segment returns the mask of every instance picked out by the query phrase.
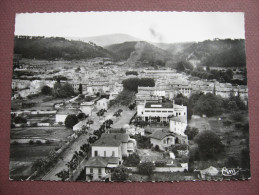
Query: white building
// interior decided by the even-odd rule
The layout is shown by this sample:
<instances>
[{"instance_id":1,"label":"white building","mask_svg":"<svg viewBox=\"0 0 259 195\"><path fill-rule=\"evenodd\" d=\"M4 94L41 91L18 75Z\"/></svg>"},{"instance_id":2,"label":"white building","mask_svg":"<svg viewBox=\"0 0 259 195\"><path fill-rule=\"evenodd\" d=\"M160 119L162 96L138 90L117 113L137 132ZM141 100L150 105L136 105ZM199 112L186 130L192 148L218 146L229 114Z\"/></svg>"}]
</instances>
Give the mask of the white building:
<instances>
[{"instance_id":1,"label":"white building","mask_svg":"<svg viewBox=\"0 0 259 195\"><path fill-rule=\"evenodd\" d=\"M144 102L143 104L139 103L141 104L137 105L137 115L141 117L145 121L150 121L155 120L158 122L164 122L162 121L168 122L170 117L173 116L185 116L187 121L187 107L185 106L174 104L174 102L157 102L159 103L151 102Z\"/></svg>"},{"instance_id":2,"label":"white building","mask_svg":"<svg viewBox=\"0 0 259 195\"><path fill-rule=\"evenodd\" d=\"M96 102L96 106L97 110L105 109L106 111L108 109L109 101L108 99L104 98L101 99Z\"/></svg>"},{"instance_id":3,"label":"white building","mask_svg":"<svg viewBox=\"0 0 259 195\"><path fill-rule=\"evenodd\" d=\"M170 131L173 132L177 133L178 134L186 136L185 135L184 133L187 127L187 117L183 116L180 116L176 117L170 118Z\"/></svg>"},{"instance_id":4,"label":"white building","mask_svg":"<svg viewBox=\"0 0 259 195\"><path fill-rule=\"evenodd\" d=\"M117 165L117 158L111 157L104 157L96 156L94 157L90 157L88 161L85 164L86 176L86 180L99 181L110 181L111 179L111 168L116 167Z\"/></svg>"},{"instance_id":5,"label":"white building","mask_svg":"<svg viewBox=\"0 0 259 195\"><path fill-rule=\"evenodd\" d=\"M92 111L93 111L95 105L94 102L84 102L80 104L80 110L85 114L91 116L92 115Z\"/></svg>"}]
</instances>

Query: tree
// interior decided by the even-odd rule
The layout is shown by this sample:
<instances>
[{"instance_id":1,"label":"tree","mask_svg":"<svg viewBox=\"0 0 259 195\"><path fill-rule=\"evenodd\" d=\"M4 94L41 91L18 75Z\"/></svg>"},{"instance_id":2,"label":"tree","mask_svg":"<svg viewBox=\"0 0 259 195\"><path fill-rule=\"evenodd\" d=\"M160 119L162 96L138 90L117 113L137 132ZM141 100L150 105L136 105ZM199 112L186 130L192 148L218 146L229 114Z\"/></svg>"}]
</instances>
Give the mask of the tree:
<instances>
[{"instance_id":1,"label":"tree","mask_svg":"<svg viewBox=\"0 0 259 195\"><path fill-rule=\"evenodd\" d=\"M194 107L194 112L195 112L201 115L204 114L209 117L222 114L223 110L223 101L221 97L219 96L213 95L212 93L208 93L206 94L201 96L197 102L196 103Z\"/></svg>"},{"instance_id":2,"label":"tree","mask_svg":"<svg viewBox=\"0 0 259 195\"><path fill-rule=\"evenodd\" d=\"M27 119L23 117L18 116L14 118L14 123L18 123L16 124L21 123L27 123Z\"/></svg>"},{"instance_id":3,"label":"tree","mask_svg":"<svg viewBox=\"0 0 259 195\"><path fill-rule=\"evenodd\" d=\"M65 83L61 88L59 93L60 97L64 98L73 96L74 94L74 90L72 86L68 83Z\"/></svg>"},{"instance_id":4,"label":"tree","mask_svg":"<svg viewBox=\"0 0 259 195\"><path fill-rule=\"evenodd\" d=\"M82 94L82 87L83 89L81 82L79 85L79 89L78 89L80 94Z\"/></svg>"},{"instance_id":5,"label":"tree","mask_svg":"<svg viewBox=\"0 0 259 195\"><path fill-rule=\"evenodd\" d=\"M51 95L52 93L52 89L48 86L43 86L41 90L41 93L45 95Z\"/></svg>"},{"instance_id":6,"label":"tree","mask_svg":"<svg viewBox=\"0 0 259 195\"><path fill-rule=\"evenodd\" d=\"M77 117L79 121L81 121L87 118L89 116L84 115L86 114L82 112L78 114Z\"/></svg>"},{"instance_id":7,"label":"tree","mask_svg":"<svg viewBox=\"0 0 259 195\"><path fill-rule=\"evenodd\" d=\"M61 178L62 181L67 181L65 180L69 178L69 171L67 170L63 170L56 174L56 176L60 178Z\"/></svg>"},{"instance_id":8,"label":"tree","mask_svg":"<svg viewBox=\"0 0 259 195\"><path fill-rule=\"evenodd\" d=\"M240 113L233 113L231 116L231 117L234 121L241 122L245 119L244 118L242 114Z\"/></svg>"},{"instance_id":9,"label":"tree","mask_svg":"<svg viewBox=\"0 0 259 195\"><path fill-rule=\"evenodd\" d=\"M124 166L120 165L121 166L116 167L113 172L111 176L111 180L114 181L118 181L120 182L127 181L127 180L129 176L128 171Z\"/></svg>"},{"instance_id":10,"label":"tree","mask_svg":"<svg viewBox=\"0 0 259 195\"><path fill-rule=\"evenodd\" d=\"M221 141L217 134L212 131L208 130L205 130L197 135L194 140L197 144L199 149L200 157L204 159L213 159L217 157L218 155L224 151L224 146Z\"/></svg>"},{"instance_id":11,"label":"tree","mask_svg":"<svg viewBox=\"0 0 259 195\"><path fill-rule=\"evenodd\" d=\"M139 173L142 174L150 176L153 172L154 168L155 170L155 165L151 162L143 162L139 164L138 167Z\"/></svg>"},{"instance_id":12,"label":"tree","mask_svg":"<svg viewBox=\"0 0 259 195\"><path fill-rule=\"evenodd\" d=\"M189 140L193 140L196 135L198 135L199 131L197 128L192 128L188 126L187 127L184 133L187 135Z\"/></svg>"},{"instance_id":13,"label":"tree","mask_svg":"<svg viewBox=\"0 0 259 195\"><path fill-rule=\"evenodd\" d=\"M77 119L76 115L72 114L70 115L68 115L65 120L65 125L67 128L71 128L72 129L74 125L78 123L78 117Z\"/></svg>"},{"instance_id":14,"label":"tree","mask_svg":"<svg viewBox=\"0 0 259 195\"><path fill-rule=\"evenodd\" d=\"M140 162L140 158L138 154L136 153L132 153L134 154L131 154L125 159L124 164L125 166L136 167L138 166Z\"/></svg>"}]
</instances>

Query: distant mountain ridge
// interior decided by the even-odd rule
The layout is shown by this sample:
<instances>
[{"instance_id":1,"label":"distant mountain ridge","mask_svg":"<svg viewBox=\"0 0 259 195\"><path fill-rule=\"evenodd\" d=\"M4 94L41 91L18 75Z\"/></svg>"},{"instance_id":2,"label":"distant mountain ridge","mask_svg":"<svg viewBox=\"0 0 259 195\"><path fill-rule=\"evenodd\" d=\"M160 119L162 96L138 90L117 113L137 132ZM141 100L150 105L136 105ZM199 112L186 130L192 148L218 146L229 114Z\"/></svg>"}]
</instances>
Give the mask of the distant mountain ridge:
<instances>
[{"instance_id":1,"label":"distant mountain ridge","mask_svg":"<svg viewBox=\"0 0 259 195\"><path fill-rule=\"evenodd\" d=\"M126 42L139 41L141 41L141 39L125 34L121 34L117 33L119 34L111 34L98 36L88 37L67 37L68 39L75 40L79 40L85 42L91 42L95 43L95 44L103 47L108 46L114 44L118 44Z\"/></svg>"}]
</instances>

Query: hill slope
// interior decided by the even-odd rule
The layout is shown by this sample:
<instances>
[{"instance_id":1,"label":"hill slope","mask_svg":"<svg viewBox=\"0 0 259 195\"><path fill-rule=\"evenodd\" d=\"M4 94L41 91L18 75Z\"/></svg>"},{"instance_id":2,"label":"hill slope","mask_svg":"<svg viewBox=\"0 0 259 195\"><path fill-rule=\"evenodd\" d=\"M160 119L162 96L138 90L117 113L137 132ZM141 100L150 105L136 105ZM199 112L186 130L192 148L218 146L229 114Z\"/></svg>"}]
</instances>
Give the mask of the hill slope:
<instances>
[{"instance_id":1,"label":"hill slope","mask_svg":"<svg viewBox=\"0 0 259 195\"><path fill-rule=\"evenodd\" d=\"M139 41L141 40L137 38L126 34L111 34L107 35L98 36L90 37L85 37L81 38L77 37L68 37L69 39L76 40L80 40L86 42L92 42L98 45L103 47L108 46L114 44L124 43L125 42Z\"/></svg>"},{"instance_id":2,"label":"hill slope","mask_svg":"<svg viewBox=\"0 0 259 195\"><path fill-rule=\"evenodd\" d=\"M194 43L188 43L166 44L157 44L157 46L166 50L173 55L174 60L179 61L188 61L194 63L199 66L207 66L230 67L245 67L246 65L245 44L245 40L241 39L232 40L230 39L223 40L207 40L202 42Z\"/></svg>"},{"instance_id":3,"label":"hill slope","mask_svg":"<svg viewBox=\"0 0 259 195\"><path fill-rule=\"evenodd\" d=\"M120 59L127 60L129 64L136 63L134 64L142 63L142 65L162 65L164 66L167 61L172 60L172 55L168 52L153 45L147 42L143 41L139 41L137 42L123 42L125 43L111 45L105 48L111 52L115 53Z\"/></svg>"},{"instance_id":4,"label":"hill slope","mask_svg":"<svg viewBox=\"0 0 259 195\"><path fill-rule=\"evenodd\" d=\"M53 38L31 37L33 38L23 37L21 38L15 37L14 46L14 54L21 54L23 58L36 59L43 59L47 60L62 59L70 60L75 59L84 59L98 57L114 57L113 53L112 53L101 47L94 44L85 43L80 41L70 41L63 38Z\"/></svg>"}]
</instances>

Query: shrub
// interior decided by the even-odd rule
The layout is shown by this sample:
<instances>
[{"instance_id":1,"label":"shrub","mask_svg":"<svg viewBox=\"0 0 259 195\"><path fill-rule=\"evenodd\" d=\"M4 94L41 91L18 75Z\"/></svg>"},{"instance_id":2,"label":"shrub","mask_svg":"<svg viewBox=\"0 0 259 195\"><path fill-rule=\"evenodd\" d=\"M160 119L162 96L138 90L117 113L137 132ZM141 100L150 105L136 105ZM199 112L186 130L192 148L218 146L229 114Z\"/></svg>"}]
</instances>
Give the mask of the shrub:
<instances>
[{"instance_id":1,"label":"shrub","mask_svg":"<svg viewBox=\"0 0 259 195\"><path fill-rule=\"evenodd\" d=\"M229 126L233 123L231 121L227 120L225 121L223 121L223 125L225 126Z\"/></svg>"},{"instance_id":2,"label":"shrub","mask_svg":"<svg viewBox=\"0 0 259 195\"><path fill-rule=\"evenodd\" d=\"M240 123L236 123L238 124L235 124L235 128L240 129L244 126Z\"/></svg>"},{"instance_id":3,"label":"shrub","mask_svg":"<svg viewBox=\"0 0 259 195\"><path fill-rule=\"evenodd\" d=\"M138 154L136 153L132 153L134 154L131 154L125 159L124 164L126 166L134 167L138 166L140 162L140 158Z\"/></svg>"},{"instance_id":4,"label":"shrub","mask_svg":"<svg viewBox=\"0 0 259 195\"><path fill-rule=\"evenodd\" d=\"M37 139L36 144L42 144L42 143L39 139L38 141Z\"/></svg>"},{"instance_id":5,"label":"shrub","mask_svg":"<svg viewBox=\"0 0 259 195\"><path fill-rule=\"evenodd\" d=\"M29 142L30 145L34 144L34 142L35 141L31 140Z\"/></svg>"},{"instance_id":6,"label":"shrub","mask_svg":"<svg viewBox=\"0 0 259 195\"><path fill-rule=\"evenodd\" d=\"M142 162L144 163L140 163L138 166L139 173L142 174L150 176L153 172L154 168L155 170L155 165L151 162Z\"/></svg>"},{"instance_id":7,"label":"shrub","mask_svg":"<svg viewBox=\"0 0 259 195\"><path fill-rule=\"evenodd\" d=\"M155 151L160 152L160 149L158 145L157 144L154 148Z\"/></svg>"},{"instance_id":8,"label":"shrub","mask_svg":"<svg viewBox=\"0 0 259 195\"><path fill-rule=\"evenodd\" d=\"M244 120L242 119L244 119L242 114L238 113L235 113L231 115L231 117L233 120L239 122Z\"/></svg>"},{"instance_id":9,"label":"shrub","mask_svg":"<svg viewBox=\"0 0 259 195\"><path fill-rule=\"evenodd\" d=\"M156 161L155 164L156 167L165 167L166 165L166 161Z\"/></svg>"}]
</instances>

